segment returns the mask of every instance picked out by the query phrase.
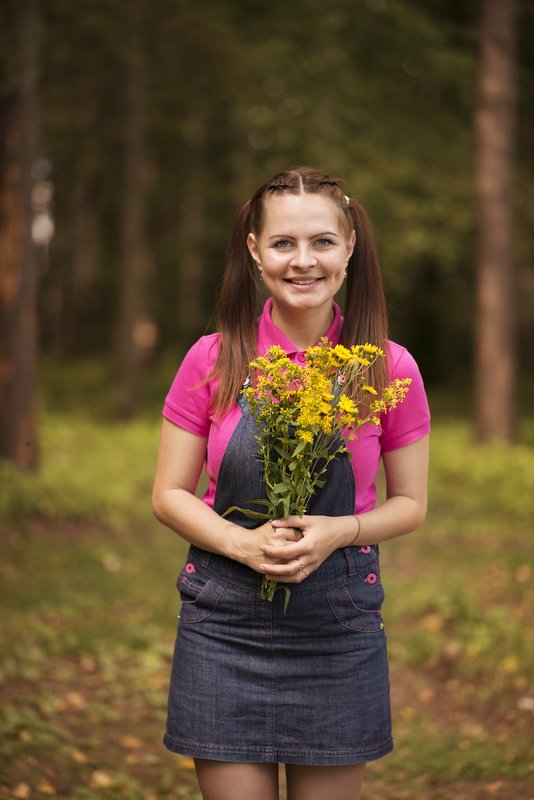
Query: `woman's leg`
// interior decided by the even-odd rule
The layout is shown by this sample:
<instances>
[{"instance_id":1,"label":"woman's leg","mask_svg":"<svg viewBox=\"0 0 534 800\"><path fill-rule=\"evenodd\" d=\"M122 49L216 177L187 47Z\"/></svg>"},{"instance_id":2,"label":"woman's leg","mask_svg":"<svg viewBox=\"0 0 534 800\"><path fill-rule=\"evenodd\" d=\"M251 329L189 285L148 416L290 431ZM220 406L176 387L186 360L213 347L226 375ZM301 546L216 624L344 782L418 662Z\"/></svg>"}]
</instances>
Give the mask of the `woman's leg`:
<instances>
[{"instance_id":1,"label":"woman's leg","mask_svg":"<svg viewBox=\"0 0 534 800\"><path fill-rule=\"evenodd\" d=\"M204 800L278 800L279 795L278 784L278 764L220 762L204 759L195 759L197 778Z\"/></svg>"},{"instance_id":2,"label":"woman's leg","mask_svg":"<svg viewBox=\"0 0 534 800\"><path fill-rule=\"evenodd\" d=\"M287 793L288 800L338 800L360 800L362 782L365 764L358 765L328 766L318 766L286 765Z\"/></svg>"}]
</instances>

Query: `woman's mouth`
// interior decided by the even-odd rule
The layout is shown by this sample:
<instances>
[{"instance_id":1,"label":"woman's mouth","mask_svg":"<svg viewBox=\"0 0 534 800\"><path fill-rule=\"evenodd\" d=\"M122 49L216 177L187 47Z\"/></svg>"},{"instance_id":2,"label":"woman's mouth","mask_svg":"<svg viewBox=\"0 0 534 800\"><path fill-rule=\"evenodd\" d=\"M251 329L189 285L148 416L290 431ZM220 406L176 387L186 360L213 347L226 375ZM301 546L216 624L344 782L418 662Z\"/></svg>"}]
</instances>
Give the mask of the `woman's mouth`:
<instances>
[{"instance_id":1,"label":"woman's mouth","mask_svg":"<svg viewBox=\"0 0 534 800\"><path fill-rule=\"evenodd\" d=\"M316 277L312 278L291 278L283 279L287 282L293 285L300 286L307 286L312 285L323 279L322 277Z\"/></svg>"}]
</instances>

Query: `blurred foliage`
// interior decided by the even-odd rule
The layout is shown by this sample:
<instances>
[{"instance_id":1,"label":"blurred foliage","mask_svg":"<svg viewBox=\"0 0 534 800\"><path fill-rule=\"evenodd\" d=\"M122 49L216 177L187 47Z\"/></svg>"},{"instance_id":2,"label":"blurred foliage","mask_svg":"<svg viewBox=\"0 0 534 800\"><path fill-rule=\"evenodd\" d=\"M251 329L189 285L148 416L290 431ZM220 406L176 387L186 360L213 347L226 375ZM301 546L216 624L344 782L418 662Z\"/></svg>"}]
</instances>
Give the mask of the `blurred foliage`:
<instances>
[{"instance_id":1,"label":"blurred foliage","mask_svg":"<svg viewBox=\"0 0 534 800\"><path fill-rule=\"evenodd\" d=\"M199 335L210 316L225 257L229 229L237 207L275 170L298 163L314 164L345 178L347 192L362 201L373 218L391 306L393 335L415 351L428 381L445 383L468 366L471 358L473 285L472 128L478 4L438 0L306 0L284 1L164 0L151 4L138 0L143 28L137 32L146 58L149 93L149 144L151 172L149 238L153 267L146 295L149 313L159 329L159 349L180 348ZM125 20L120 5L110 0L42 0L45 37L43 93L44 151L53 160L57 231L41 290L44 349L67 355L105 352L109 346L117 301L118 226L123 167L120 121L123 113ZM532 126L531 91L534 63L530 42L534 29L532 4L520 2L518 167L517 172L517 254L520 288L518 304L525 367L531 366L532 250L533 158L528 136ZM201 306L189 321L177 314L178 294L188 291L179 280L194 253L203 265ZM80 216L92 220L88 240L93 251L93 272L82 282L72 266L80 248L89 249L78 237ZM191 216L183 212L199 197L196 224L202 233L200 242L191 233Z\"/></svg>"}]
</instances>

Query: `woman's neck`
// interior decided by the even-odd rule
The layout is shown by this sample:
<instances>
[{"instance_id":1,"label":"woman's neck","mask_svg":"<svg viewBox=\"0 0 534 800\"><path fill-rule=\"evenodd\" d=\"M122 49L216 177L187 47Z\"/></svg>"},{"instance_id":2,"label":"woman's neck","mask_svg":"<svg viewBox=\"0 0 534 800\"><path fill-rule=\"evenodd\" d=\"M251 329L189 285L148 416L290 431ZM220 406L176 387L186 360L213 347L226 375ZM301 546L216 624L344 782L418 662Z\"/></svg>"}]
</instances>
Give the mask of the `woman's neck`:
<instances>
[{"instance_id":1,"label":"woman's neck","mask_svg":"<svg viewBox=\"0 0 534 800\"><path fill-rule=\"evenodd\" d=\"M273 303L271 314L272 321L295 346L298 350L303 351L317 343L322 336L326 334L331 325L334 318L334 311L332 306L315 310L306 309L301 311L292 310L285 312Z\"/></svg>"}]
</instances>

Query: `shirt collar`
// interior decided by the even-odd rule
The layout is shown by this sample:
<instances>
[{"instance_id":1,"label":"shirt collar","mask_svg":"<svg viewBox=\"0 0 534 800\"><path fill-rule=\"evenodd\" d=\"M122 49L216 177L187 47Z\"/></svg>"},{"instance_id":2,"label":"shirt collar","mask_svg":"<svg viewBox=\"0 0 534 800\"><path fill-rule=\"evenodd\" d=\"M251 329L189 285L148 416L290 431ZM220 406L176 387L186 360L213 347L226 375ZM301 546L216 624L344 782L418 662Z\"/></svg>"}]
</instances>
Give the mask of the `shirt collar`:
<instances>
[{"instance_id":1,"label":"shirt collar","mask_svg":"<svg viewBox=\"0 0 534 800\"><path fill-rule=\"evenodd\" d=\"M272 303L272 298L268 298L258 322L258 350L260 355L263 355L269 347L275 345L279 346L289 355L299 352L297 348L273 322L271 317ZM331 343L335 345L339 343L343 319L338 305L333 301L334 318L329 328L324 335Z\"/></svg>"}]
</instances>

